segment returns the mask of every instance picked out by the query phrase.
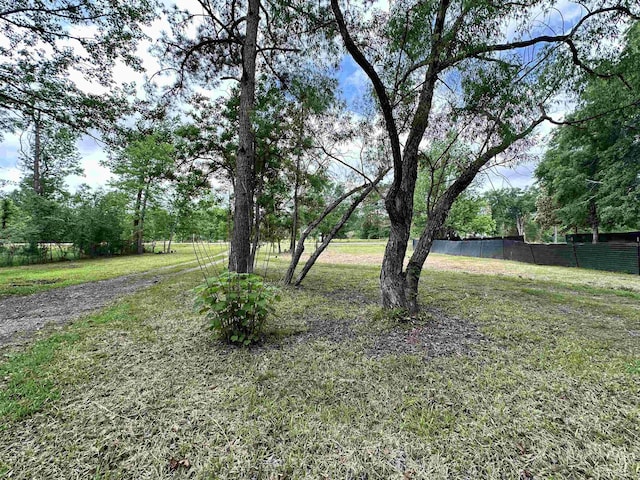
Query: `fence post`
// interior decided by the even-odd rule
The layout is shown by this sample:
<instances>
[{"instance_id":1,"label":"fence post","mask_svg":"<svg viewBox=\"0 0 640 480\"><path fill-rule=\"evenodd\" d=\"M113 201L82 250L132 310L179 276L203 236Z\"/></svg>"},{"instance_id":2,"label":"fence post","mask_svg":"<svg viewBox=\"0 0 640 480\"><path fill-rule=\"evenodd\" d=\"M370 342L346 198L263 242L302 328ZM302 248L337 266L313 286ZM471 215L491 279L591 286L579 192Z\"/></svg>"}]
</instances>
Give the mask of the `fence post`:
<instances>
[{"instance_id":1,"label":"fence post","mask_svg":"<svg viewBox=\"0 0 640 480\"><path fill-rule=\"evenodd\" d=\"M579 268L579 264L577 255L576 250L575 242L572 242L573 251L576 264L576 267Z\"/></svg>"},{"instance_id":2,"label":"fence post","mask_svg":"<svg viewBox=\"0 0 640 480\"><path fill-rule=\"evenodd\" d=\"M534 251L531 243L527 244L529 245L533 261L533 264L537 265L536 259L535 258Z\"/></svg>"},{"instance_id":3,"label":"fence post","mask_svg":"<svg viewBox=\"0 0 640 480\"><path fill-rule=\"evenodd\" d=\"M638 237L637 238L637 255L638 271L639 276L640 274L640 236Z\"/></svg>"}]
</instances>

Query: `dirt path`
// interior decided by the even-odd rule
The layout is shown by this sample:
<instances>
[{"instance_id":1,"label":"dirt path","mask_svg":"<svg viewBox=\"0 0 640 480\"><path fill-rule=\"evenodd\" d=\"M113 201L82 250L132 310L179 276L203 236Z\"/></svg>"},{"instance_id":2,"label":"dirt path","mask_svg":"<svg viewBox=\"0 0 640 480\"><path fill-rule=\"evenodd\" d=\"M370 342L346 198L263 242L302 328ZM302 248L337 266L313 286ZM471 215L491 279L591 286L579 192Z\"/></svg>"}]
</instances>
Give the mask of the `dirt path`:
<instances>
[{"instance_id":1,"label":"dirt path","mask_svg":"<svg viewBox=\"0 0 640 480\"><path fill-rule=\"evenodd\" d=\"M0 298L0 348L10 344L18 344L26 342L35 332L50 324L62 325L95 311L120 298L157 283L162 279L197 270L199 266L182 269L177 272L164 272L167 270L194 263L193 262L160 268L145 272L45 291L25 296L12 296Z\"/></svg>"}]
</instances>

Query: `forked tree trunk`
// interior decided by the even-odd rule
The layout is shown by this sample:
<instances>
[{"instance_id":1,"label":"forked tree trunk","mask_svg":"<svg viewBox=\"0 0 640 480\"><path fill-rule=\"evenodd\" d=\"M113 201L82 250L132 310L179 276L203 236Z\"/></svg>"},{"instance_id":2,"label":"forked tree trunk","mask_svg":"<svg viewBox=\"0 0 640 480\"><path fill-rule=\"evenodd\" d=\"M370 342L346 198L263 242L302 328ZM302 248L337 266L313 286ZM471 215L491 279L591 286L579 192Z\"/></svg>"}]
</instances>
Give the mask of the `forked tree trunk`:
<instances>
[{"instance_id":1,"label":"forked tree trunk","mask_svg":"<svg viewBox=\"0 0 640 480\"><path fill-rule=\"evenodd\" d=\"M303 232L296 246L291 251L292 258L284 280L284 284L287 285L291 284L297 266L304 250L304 244L309 235L319 226L321 222L343 202L347 198L363 188L365 186L361 186L355 188L341 196L328 206L325 209Z\"/></svg>"},{"instance_id":2,"label":"forked tree trunk","mask_svg":"<svg viewBox=\"0 0 640 480\"><path fill-rule=\"evenodd\" d=\"M229 270L240 273L247 273L252 271L251 254L251 223L254 186L254 171L255 155L254 138L251 122L251 115L254 108L257 42L257 37L259 21L260 0L248 0L248 6L246 18L246 33L242 53L242 72L240 84L240 103L238 115L238 134L239 146L236 158L236 166L234 186L234 219L229 258Z\"/></svg>"},{"instance_id":3,"label":"forked tree trunk","mask_svg":"<svg viewBox=\"0 0 640 480\"><path fill-rule=\"evenodd\" d=\"M505 151L516 141L529 135L544 119L542 117L518 134L506 139L501 143L487 150L466 167L438 200L429 213L427 224L420 237L409 260L406 270L402 272L402 262L406 248L406 241L402 255L393 259L396 263L390 264L393 268L401 270L399 276L394 269L393 274L387 279L384 275L385 262L383 260L383 271L381 275L381 285L386 285L387 290L383 290L383 306L387 308L401 308L413 314L418 312L418 285L423 266L429 254L436 233L443 225L455 200L471 183L478 173L491 159ZM401 231L402 235L406 230L407 238L409 229ZM386 284L382 280L387 280Z\"/></svg>"},{"instance_id":4,"label":"forked tree trunk","mask_svg":"<svg viewBox=\"0 0 640 480\"><path fill-rule=\"evenodd\" d=\"M355 210L385 176L382 173L376 180L367 186L365 190L361 192L359 196L354 199L339 221L335 224L329 233L323 239L322 243L316 248L314 252L305 264L295 282L296 287L301 283L315 263L316 261L332 240L349 219Z\"/></svg>"},{"instance_id":5,"label":"forked tree trunk","mask_svg":"<svg viewBox=\"0 0 640 480\"><path fill-rule=\"evenodd\" d=\"M323 212L309 225L301 235L296 248L292 252L292 257L284 282L287 285L291 284L297 266L304 250L304 243L309 236L320 224L329 215L347 199L359 191L364 190L352 203L341 219L334 227L327 237L323 237L321 245L317 246L315 250L296 280L295 285L299 285L315 262L319 256L326 248L331 240L348 220L358 206L371 192L379 184L389 171L388 168L379 173L377 177L370 183L356 187L345 193L325 208Z\"/></svg>"}]
</instances>

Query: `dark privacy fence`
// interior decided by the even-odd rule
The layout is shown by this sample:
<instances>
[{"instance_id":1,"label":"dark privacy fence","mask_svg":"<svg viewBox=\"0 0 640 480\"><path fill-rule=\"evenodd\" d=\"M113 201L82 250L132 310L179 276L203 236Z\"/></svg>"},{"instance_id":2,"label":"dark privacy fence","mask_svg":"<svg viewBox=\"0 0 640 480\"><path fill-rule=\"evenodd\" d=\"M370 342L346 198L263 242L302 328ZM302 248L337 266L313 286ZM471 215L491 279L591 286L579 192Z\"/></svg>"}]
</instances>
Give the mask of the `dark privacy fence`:
<instances>
[{"instance_id":1,"label":"dark privacy fence","mask_svg":"<svg viewBox=\"0 0 640 480\"><path fill-rule=\"evenodd\" d=\"M485 240L465 240L459 241L435 240L430 252L452 255L510 260L541 265L549 265L585 268L635 274L640 274L639 268L640 262L640 244L605 243L591 244L529 244L521 241L509 239L489 239Z\"/></svg>"}]
</instances>

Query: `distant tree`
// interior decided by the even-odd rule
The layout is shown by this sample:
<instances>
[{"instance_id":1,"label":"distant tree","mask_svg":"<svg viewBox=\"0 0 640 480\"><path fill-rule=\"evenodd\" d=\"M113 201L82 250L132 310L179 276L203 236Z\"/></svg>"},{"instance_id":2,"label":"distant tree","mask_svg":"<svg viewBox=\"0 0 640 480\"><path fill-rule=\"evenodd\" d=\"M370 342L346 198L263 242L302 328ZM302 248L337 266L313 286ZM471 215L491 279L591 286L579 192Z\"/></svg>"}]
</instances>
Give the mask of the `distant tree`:
<instances>
[{"instance_id":1,"label":"distant tree","mask_svg":"<svg viewBox=\"0 0 640 480\"><path fill-rule=\"evenodd\" d=\"M22 181L24 185L30 185L36 195L50 198L59 195L64 189L64 182L66 177L73 174L81 174L82 170L79 164L80 159L77 148L78 133L65 126L50 121L44 120L38 112L33 112L33 116L24 118L19 124L23 131L21 138L21 150L19 156L19 163L25 175Z\"/></svg>"},{"instance_id":2,"label":"distant tree","mask_svg":"<svg viewBox=\"0 0 640 480\"><path fill-rule=\"evenodd\" d=\"M496 225L496 233L502 236L517 235L526 236L527 230L527 225L532 222L536 209L535 204L538 193L537 189L530 187L524 189L516 188L507 188L487 191L484 195L490 209L492 217Z\"/></svg>"},{"instance_id":3,"label":"distant tree","mask_svg":"<svg viewBox=\"0 0 640 480\"><path fill-rule=\"evenodd\" d=\"M618 60L601 62L599 70L607 73L599 77L587 79L577 108L553 134L551 146L536 171L536 176L558 206L557 215L565 228L590 228L593 235L593 242L597 243L599 229L640 228L640 145L637 134L640 117L640 23L636 23L627 33L625 46Z\"/></svg>"},{"instance_id":4,"label":"distant tree","mask_svg":"<svg viewBox=\"0 0 640 480\"><path fill-rule=\"evenodd\" d=\"M15 204L12 199L7 196L0 196L0 237L4 237L3 233L4 234L8 227L11 221L15 216L19 212Z\"/></svg>"},{"instance_id":5,"label":"distant tree","mask_svg":"<svg viewBox=\"0 0 640 480\"><path fill-rule=\"evenodd\" d=\"M88 186L82 185L71 199L73 220L69 228L70 232L69 239L81 254L90 256L105 255L120 253L124 250L126 242L126 226L128 197L122 192L106 192L102 190L93 191Z\"/></svg>"},{"instance_id":6,"label":"distant tree","mask_svg":"<svg viewBox=\"0 0 640 480\"><path fill-rule=\"evenodd\" d=\"M495 230L496 224L490 213L490 208L486 200L475 194L465 192L459 196L453 204L449 214L445 223L445 228L450 228L458 236L462 238L469 236L480 236L491 235Z\"/></svg>"},{"instance_id":7,"label":"distant tree","mask_svg":"<svg viewBox=\"0 0 640 480\"><path fill-rule=\"evenodd\" d=\"M561 224L560 218L558 216L558 206L553 197L550 196L546 189L543 186L539 191L536 201L536 207L535 220L540 226L542 230L553 228L553 239L554 243L558 243L558 228Z\"/></svg>"},{"instance_id":8,"label":"distant tree","mask_svg":"<svg viewBox=\"0 0 640 480\"><path fill-rule=\"evenodd\" d=\"M175 148L168 140L167 134L160 132L146 134L134 131L129 134L128 142L121 150L113 152L107 162L112 171L118 178L112 182L113 186L129 194L133 204L133 236L138 254L142 254L144 250L143 242L144 238L144 226L147 208L156 196L162 192L162 181L166 179L169 172L175 164Z\"/></svg>"}]
</instances>

